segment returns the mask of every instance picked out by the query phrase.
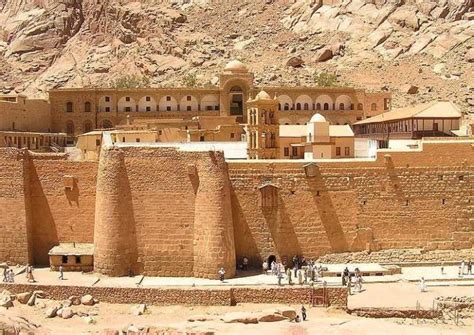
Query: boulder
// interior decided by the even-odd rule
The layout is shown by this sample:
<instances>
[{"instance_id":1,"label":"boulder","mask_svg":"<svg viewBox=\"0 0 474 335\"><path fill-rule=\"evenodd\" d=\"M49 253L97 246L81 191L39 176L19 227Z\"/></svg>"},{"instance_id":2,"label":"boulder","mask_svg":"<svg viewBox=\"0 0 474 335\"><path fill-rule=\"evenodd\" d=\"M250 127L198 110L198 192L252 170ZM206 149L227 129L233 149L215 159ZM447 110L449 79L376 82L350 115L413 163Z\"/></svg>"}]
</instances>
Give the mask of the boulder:
<instances>
[{"instance_id":1,"label":"boulder","mask_svg":"<svg viewBox=\"0 0 474 335\"><path fill-rule=\"evenodd\" d=\"M87 316L83 318L83 319L85 323L91 325L89 324L93 324L95 323L95 319L91 316Z\"/></svg>"},{"instance_id":2,"label":"boulder","mask_svg":"<svg viewBox=\"0 0 474 335\"><path fill-rule=\"evenodd\" d=\"M46 319L47 318L53 318L57 315L58 307L56 306L52 306L48 308L47 308L45 312Z\"/></svg>"},{"instance_id":3,"label":"boulder","mask_svg":"<svg viewBox=\"0 0 474 335\"><path fill-rule=\"evenodd\" d=\"M281 307L276 309L276 313L281 315L291 320L293 320L296 318L297 314L296 310L294 308L288 307Z\"/></svg>"},{"instance_id":4,"label":"boulder","mask_svg":"<svg viewBox=\"0 0 474 335\"><path fill-rule=\"evenodd\" d=\"M61 317L62 317L63 309L61 306L60 309L59 307L56 313L56 316Z\"/></svg>"},{"instance_id":5,"label":"boulder","mask_svg":"<svg viewBox=\"0 0 474 335\"><path fill-rule=\"evenodd\" d=\"M94 305L94 299L91 295L87 294L87 295L82 296L80 302L81 300L81 304L88 306L90 306Z\"/></svg>"},{"instance_id":6,"label":"boulder","mask_svg":"<svg viewBox=\"0 0 474 335\"><path fill-rule=\"evenodd\" d=\"M436 64L433 68L433 72L437 73L435 74L440 74L444 73L446 66L444 63L440 63Z\"/></svg>"},{"instance_id":7,"label":"boulder","mask_svg":"<svg viewBox=\"0 0 474 335\"><path fill-rule=\"evenodd\" d=\"M469 49L466 53L465 56L466 61L472 63L474 62L474 48Z\"/></svg>"},{"instance_id":8,"label":"boulder","mask_svg":"<svg viewBox=\"0 0 474 335\"><path fill-rule=\"evenodd\" d=\"M327 47L326 47L322 49L321 49L317 52L314 60L316 61L314 62L324 62L333 58L334 55L332 49Z\"/></svg>"},{"instance_id":9,"label":"boulder","mask_svg":"<svg viewBox=\"0 0 474 335\"><path fill-rule=\"evenodd\" d=\"M33 293L30 297L28 301L27 300L27 305L30 306L34 306L35 304L36 299L36 295Z\"/></svg>"},{"instance_id":10,"label":"boulder","mask_svg":"<svg viewBox=\"0 0 474 335\"><path fill-rule=\"evenodd\" d=\"M250 324L254 324L258 323L258 319L257 316L250 313L240 312L230 312L232 313L227 313L222 317L222 321L226 323L237 323Z\"/></svg>"},{"instance_id":11,"label":"boulder","mask_svg":"<svg viewBox=\"0 0 474 335\"><path fill-rule=\"evenodd\" d=\"M200 321L198 322L210 321L214 319L212 316L206 315L194 315L196 316L192 316L187 319L189 322L193 322Z\"/></svg>"},{"instance_id":12,"label":"boulder","mask_svg":"<svg viewBox=\"0 0 474 335\"><path fill-rule=\"evenodd\" d=\"M73 317L75 313L74 313L72 309L67 307L68 308L63 308L61 317L64 319L69 319Z\"/></svg>"},{"instance_id":13,"label":"boulder","mask_svg":"<svg viewBox=\"0 0 474 335\"><path fill-rule=\"evenodd\" d=\"M35 297L38 298L42 299L46 298L46 293L45 295L44 291L40 290L35 290L37 291L33 291L33 295L37 296Z\"/></svg>"},{"instance_id":14,"label":"boulder","mask_svg":"<svg viewBox=\"0 0 474 335\"><path fill-rule=\"evenodd\" d=\"M81 300L80 297L76 296L72 296L67 299L71 302L72 305L79 305L81 304Z\"/></svg>"},{"instance_id":15,"label":"boulder","mask_svg":"<svg viewBox=\"0 0 474 335\"><path fill-rule=\"evenodd\" d=\"M22 304L26 304L29 300L32 295L32 292L26 292L18 294L16 296L17 301L21 303Z\"/></svg>"},{"instance_id":16,"label":"boulder","mask_svg":"<svg viewBox=\"0 0 474 335\"><path fill-rule=\"evenodd\" d=\"M401 87L401 91L404 93L411 94L417 94L419 89L418 87L410 84L406 84Z\"/></svg>"},{"instance_id":17,"label":"boulder","mask_svg":"<svg viewBox=\"0 0 474 335\"><path fill-rule=\"evenodd\" d=\"M0 297L0 307L8 308L13 307L13 302L11 296L5 295Z\"/></svg>"},{"instance_id":18,"label":"boulder","mask_svg":"<svg viewBox=\"0 0 474 335\"><path fill-rule=\"evenodd\" d=\"M287 318L281 314L279 314L271 312L262 312L258 318L258 322L274 322L278 321L287 320Z\"/></svg>"},{"instance_id":19,"label":"boulder","mask_svg":"<svg viewBox=\"0 0 474 335\"><path fill-rule=\"evenodd\" d=\"M146 306L145 304L142 304L132 307L132 314L136 316L139 316L144 314L146 310Z\"/></svg>"},{"instance_id":20,"label":"boulder","mask_svg":"<svg viewBox=\"0 0 474 335\"><path fill-rule=\"evenodd\" d=\"M304 65L304 60L300 57L302 56L292 56L294 57L290 57L286 62L286 66L293 67L295 68L300 67Z\"/></svg>"}]
</instances>

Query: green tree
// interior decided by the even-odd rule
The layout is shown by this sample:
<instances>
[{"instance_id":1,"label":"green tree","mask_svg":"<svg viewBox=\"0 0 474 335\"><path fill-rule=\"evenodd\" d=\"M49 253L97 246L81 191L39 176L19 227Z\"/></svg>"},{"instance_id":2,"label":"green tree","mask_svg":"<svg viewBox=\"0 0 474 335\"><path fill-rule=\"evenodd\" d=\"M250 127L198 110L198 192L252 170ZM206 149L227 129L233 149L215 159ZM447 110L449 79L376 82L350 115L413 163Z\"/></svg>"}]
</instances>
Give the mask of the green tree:
<instances>
[{"instance_id":1,"label":"green tree","mask_svg":"<svg viewBox=\"0 0 474 335\"><path fill-rule=\"evenodd\" d=\"M335 74L331 74L326 72L322 72L314 75L314 79L315 83L319 86L326 87L337 86L337 77Z\"/></svg>"},{"instance_id":2,"label":"green tree","mask_svg":"<svg viewBox=\"0 0 474 335\"><path fill-rule=\"evenodd\" d=\"M138 74L134 74L130 75L125 75L120 77L113 81L111 85L112 87L117 89L132 88L138 88L149 87L150 83L150 82L149 78Z\"/></svg>"},{"instance_id":3,"label":"green tree","mask_svg":"<svg viewBox=\"0 0 474 335\"><path fill-rule=\"evenodd\" d=\"M188 73L185 77L184 75L183 82L184 86L189 87L195 87L197 84L197 79L196 74Z\"/></svg>"}]
</instances>

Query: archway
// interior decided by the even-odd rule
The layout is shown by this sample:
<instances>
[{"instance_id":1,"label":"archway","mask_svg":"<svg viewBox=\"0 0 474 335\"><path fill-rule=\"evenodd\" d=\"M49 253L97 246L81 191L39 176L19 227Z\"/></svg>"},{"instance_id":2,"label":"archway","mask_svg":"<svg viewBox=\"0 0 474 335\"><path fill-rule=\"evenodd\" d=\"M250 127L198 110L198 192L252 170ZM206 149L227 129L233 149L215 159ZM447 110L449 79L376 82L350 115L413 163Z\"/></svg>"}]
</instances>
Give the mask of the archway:
<instances>
[{"instance_id":1,"label":"archway","mask_svg":"<svg viewBox=\"0 0 474 335\"><path fill-rule=\"evenodd\" d=\"M229 107L230 115L241 116L243 116L243 92L242 88L238 86L235 86L231 88L230 93L230 105Z\"/></svg>"},{"instance_id":2,"label":"archway","mask_svg":"<svg viewBox=\"0 0 474 335\"><path fill-rule=\"evenodd\" d=\"M268 267L269 271L271 268L271 264L277 260L275 255L270 255L267 260Z\"/></svg>"}]
</instances>

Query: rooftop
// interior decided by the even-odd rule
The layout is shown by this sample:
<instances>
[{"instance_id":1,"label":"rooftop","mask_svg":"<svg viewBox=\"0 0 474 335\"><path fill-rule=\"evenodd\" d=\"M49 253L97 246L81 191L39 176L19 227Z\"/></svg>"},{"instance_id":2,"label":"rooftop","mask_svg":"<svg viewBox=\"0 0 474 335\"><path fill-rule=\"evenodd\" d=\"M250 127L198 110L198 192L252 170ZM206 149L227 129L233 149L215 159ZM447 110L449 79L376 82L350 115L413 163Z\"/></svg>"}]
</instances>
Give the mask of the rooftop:
<instances>
[{"instance_id":1,"label":"rooftop","mask_svg":"<svg viewBox=\"0 0 474 335\"><path fill-rule=\"evenodd\" d=\"M94 251L94 244L90 243L60 243L59 245L54 247L49 251L49 255L61 255L59 256L68 255L74 255L78 256L85 255L93 255Z\"/></svg>"},{"instance_id":2,"label":"rooftop","mask_svg":"<svg viewBox=\"0 0 474 335\"><path fill-rule=\"evenodd\" d=\"M279 133L280 137L304 137L308 135L307 125L280 125L279 129ZM354 133L349 125L329 125L329 136L334 137L353 137Z\"/></svg>"}]
</instances>

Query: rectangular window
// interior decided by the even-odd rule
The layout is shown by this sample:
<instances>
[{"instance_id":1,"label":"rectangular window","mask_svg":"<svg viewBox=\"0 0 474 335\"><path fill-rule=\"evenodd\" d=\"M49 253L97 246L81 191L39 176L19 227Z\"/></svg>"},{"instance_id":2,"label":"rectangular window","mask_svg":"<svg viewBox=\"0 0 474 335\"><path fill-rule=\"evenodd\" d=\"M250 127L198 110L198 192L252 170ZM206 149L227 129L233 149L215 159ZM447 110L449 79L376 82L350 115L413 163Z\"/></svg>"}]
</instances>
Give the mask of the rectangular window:
<instances>
[{"instance_id":1,"label":"rectangular window","mask_svg":"<svg viewBox=\"0 0 474 335\"><path fill-rule=\"evenodd\" d=\"M461 175L458 177L459 181L463 181L464 180L464 176L462 175Z\"/></svg>"},{"instance_id":2,"label":"rectangular window","mask_svg":"<svg viewBox=\"0 0 474 335\"><path fill-rule=\"evenodd\" d=\"M160 135L162 135L162 130L159 130L158 133Z\"/></svg>"},{"instance_id":3,"label":"rectangular window","mask_svg":"<svg viewBox=\"0 0 474 335\"><path fill-rule=\"evenodd\" d=\"M147 96L146 99L147 102L150 102L151 101L151 97Z\"/></svg>"},{"instance_id":4,"label":"rectangular window","mask_svg":"<svg viewBox=\"0 0 474 335\"><path fill-rule=\"evenodd\" d=\"M96 139L96 146L100 146L101 144L101 140L100 139Z\"/></svg>"},{"instance_id":5,"label":"rectangular window","mask_svg":"<svg viewBox=\"0 0 474 335\"><path fill-rule=\"evenodd\" d=\"M215 108L216 111L219 111L219 105L216 105Z\"/></svg>"},{"instance_id":6,"label":"rectangular window","mask_svg":"<svg viewBox=\"0 0 474 335\"><path fill-rule=\"evenodd\" d=\"M75 260L76 264L81 264L81 257L79 256L75 256Z\"/></svg>"},{"instance_id":7,"label":"rectangular window","mask_svg":"<svg viewBox=\"0 0 474 335\"><path fill-rule=\"evenodd\" d=\"M340 147L336 147L336 156L340 156L341 154L341 148Z\"/></svg>"},{"instance_id":8,"label":"rectangular window","mask_svg":"<svg viewBox=\"0 0 474 335\"><path fill-rule=\"evenodd\" d=\"M147 106L146 109L147 112L150 112L151 111L151 107L149 106Z\"/></svg>"},{"instance_id":9,"label":"rectangular window","mask_svg":"<svg viewBox=\"0 0 474 335\"><path fill-rule=\"evenodd\" d=\"M192 109L192 107L191 106L187 106L187 111L191 111Z\"/></svg>"},{"instance_id":10,"label":"rectangular window","mask_svg":"<svg viewBox=\"0 0 474 335\"><path fill-rule=\"evenodd\" d=\"M233 133L231 133L230 136L231 139L234 139L235 138L235 134Z\"/></svg>"},{"instance_id":11,"label":"rectangular window","mask_svg":"<svg viewBox=\"0 0 474 335\"><path fill-rule=\"evenodd\" d=\"M187 101L191 101L191 96L187 96Z\"/></svg>"},{"instance_id":12,"label":"rectangular window","mask_svg":"<svg viewBox=\"0 0 474 335\"><path fill-rule=\"evenodd\" d=\"M203 142L205 141L205 137L204 136L200 136L200 141Z\"/></svg>"},{"instance_id":13,"label":"rectangular window","mask_svg":"<svg viewBox=\"0 0 474 335\"><path fill-rule=\"evenodd\" d=\"M171 106L167 106L166 109L167 111L171 111Z\"/></svg>"},{"instance_id":14,"label":"rectangular window","mask_svg":"<svg viewBox=\"0 0 474 335\"><path fill-rule=\"evenodd\" d=\"M136 142L139 143L140 142L140 138L136 138Z\"/></svg>"},{"instance_id":15,"label":"rectangular window","mask_svg":"<svg viewBox=\"0 0 474 335\"><path fill-rule=\"evenodd\" d=\"M166 101L171 101L171 96L167 96L166 99Z\"/></svg>"},{"instance_id":16,"label":"rectangular window","mask_svg":"<svg viewBox=\"0 0 474 335\"><path fill-rule=\"evenodd\" d=\"M68 256L64 255L62 257L62 262L63 264L67 264L68 262Z\"/></svg>"},{"instance_id":17,"label":"rectangular window","mask_svg":"<svg viewBox=\"0 0 474 335\"><path fill-rule=\"evenodd\" d=\"M127 97L125 98L126 102L130 102L130 97Z\"/></svg>"},{"instance_id":18,"label":"rectangular window","mask_svg":"<svg viewBox=\"0 0 474 335\"><path fill-rule=\"evenodd\" d=\"M125 107L125 112L131 112L131 107Z\"/></svg>"},{"instance_id":19,"label":"rectangular window","mask_svg":"<svg viewBox=\"0 0 474 335\"><path fill-rule=\"evenodd\" d=\"M298 148L296 147L292 147L292 155L293 157L298 156Z\"/></svg>"},{"instance_id":20,"label":"rectangular window","mask_svg":"<svg viewBox=\"0 0 474 335\"><path fill-rule=\"evenodd\" d=\"M289 149L290 148L286 147L284 149L284 156L289 156Z\"/></svg>"},{"instance_id":21,"label":"rectangular window","mask_svg":"<svg viewBox=\"0 0 474 335\"><path fill-rule=\"evenodd\" d=\"M105 97L105 102L110 102L110 97Z\"/></svg>"},{"instance_id":22,"label":"rectangular window","mask_svg":"<svg viewBox=\"0 0 474 335\"><path fill-rule=\"evenodd\" d=\"M105 112L110 112L110 107L105 107Z\"/></svg>"},{"instance_id":23,"label":"rectangular window","mask_svg":"<svg viewBox=\"0 0 474 335\"><path fill-rule=\"evenodd\" d=\"M350 154L350 147L345 147L345 156L349 156Z\"/></svg>"},{"instance_id":24,"label":"rectangular window","mask_svg":"<svg viewBox=\"0 0 474 335\"><path fill-rule=\"evenodd\" d=\"M206 106L206 110L208 111L212 111L213 109L213 107L211 106Z\"/></svg>"},{"instance_id":25,"label":"rectangular window","mask_svg":"<svg viewBox=\"0 0 474 335\"><path fill-rule=\"evenodd\" d=\"M123 137L122 140L122 142L126 142L125 139L125 137Z\"/></svg>"},{"instance_id":26,"label":"rectangular window","mask_svg":"<svg viewBox=\"0 0 474 335\"><path fill-rule=\"evenodd\" d=\"M443 175L438 175L438 180L441 181L443 180Z\"/></svg>"}]
</instances>

